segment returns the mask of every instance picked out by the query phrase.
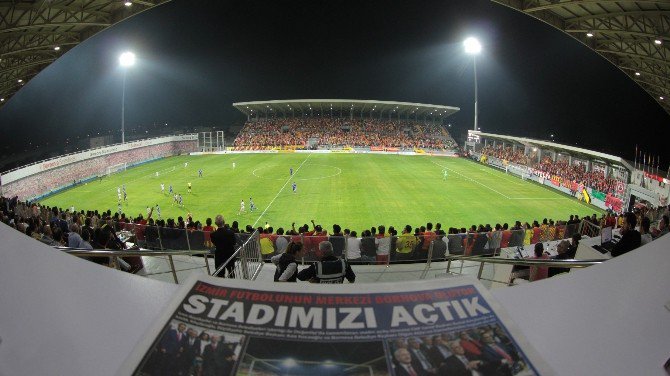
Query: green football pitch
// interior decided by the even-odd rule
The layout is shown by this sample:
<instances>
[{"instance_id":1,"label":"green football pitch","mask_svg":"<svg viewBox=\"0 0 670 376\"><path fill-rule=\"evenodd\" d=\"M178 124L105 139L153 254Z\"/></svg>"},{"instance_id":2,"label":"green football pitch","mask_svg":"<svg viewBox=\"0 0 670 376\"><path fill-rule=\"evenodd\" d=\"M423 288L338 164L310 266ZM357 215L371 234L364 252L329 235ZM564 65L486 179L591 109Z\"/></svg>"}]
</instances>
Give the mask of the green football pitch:
<instances>
[{"instance_id":1,"label":"green football pitch","mask_svg":"<svg viewBox=\"0 0 670 376\"><path fill-rule=\"evenodd\" d=\"M125 183L128 199L122 206L123 213L133 217L146 213L147 206L159 205L162 218L175 218L192 213L194 219L202 222L222 213L227 222L238 221L241 227L250 224L256 227L268 223L275 228L290 228L292 221L298 226L313 220L329 229L336 223L356 231L380 225L393 226L397 229L409 224L414 227L430 222L440 222L444 228L486 224L540 221L544 218L567 219L571 214L586 215L603 213L600 209L536 184L527 182L492 168L462 158L365 154L315 154L290 153L286 154L236 154L171 157L134 167L122 172L63 191L42 200L45 205L81 209L117 212L117 188ZM170 184L183 198L183 208L174 203L168 192ZM250 212L249 197L254 201L256 209ZM240 200L245 200L245 212L240 213ZM192 193L187 192L188 182L192 183ZM165 193L161 193L160 183L165 184ZM203 177L198 176L198 169L203 169ZM296 193L291 189L294 182L297 186Z\"/></svg>"}]
</instances>

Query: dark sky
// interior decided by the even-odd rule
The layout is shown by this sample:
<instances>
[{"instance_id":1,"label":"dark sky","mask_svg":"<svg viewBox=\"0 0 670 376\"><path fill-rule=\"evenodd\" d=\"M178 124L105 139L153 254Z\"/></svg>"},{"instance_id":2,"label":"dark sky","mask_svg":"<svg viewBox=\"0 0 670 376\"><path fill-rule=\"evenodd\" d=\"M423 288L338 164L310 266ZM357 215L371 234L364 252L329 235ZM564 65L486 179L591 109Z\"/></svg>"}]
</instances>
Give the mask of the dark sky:
<instances>
[{"instance_id":1,"label":"dark sky","mask_svg":"<svg viewBox=\"0 0 670 376\"><path fill-rule=\"evenodd\" d=\"M669 116L651 97L614 66L572 38L535 19L485 0L393 1L257 1L174 1L124 21L83 42L33 79L0 110L0 139L5 140L1 154L50 142L62 144L66 138L112 132L119 134L122 80L117 57L125 50L133 50L139 62L127 72L126 101L126 128L167 123L181 127L208 126L224 127L245 119L231 104L240 101L317 98L375 99L457 106L462 110L448 119L459 136L472 126L474 101L472 57L463 53L462 41L468 36L478 36L485 50L477 59L481 130L488 132L546 139L553 133L556 141L606 152L632 159L636 142L647 152L661 155L662 164L667 164L665 149L670 135Z\"/></svg>"}]
</instances>

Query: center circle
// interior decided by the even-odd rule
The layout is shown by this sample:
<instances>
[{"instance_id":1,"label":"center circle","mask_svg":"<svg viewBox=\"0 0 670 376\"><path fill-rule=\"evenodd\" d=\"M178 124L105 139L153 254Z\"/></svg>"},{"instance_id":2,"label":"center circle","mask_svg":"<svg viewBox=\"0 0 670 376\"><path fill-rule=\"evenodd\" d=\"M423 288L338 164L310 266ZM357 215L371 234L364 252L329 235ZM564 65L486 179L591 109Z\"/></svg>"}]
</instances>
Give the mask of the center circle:
<instances>
[{"instance_id":1,"label":"center circle","mask_svg":"<svg viewBox=\"0 0 670 376\"><path fill-rule=\"evenodd\" d=\"M324 179L340 175L342 171L339 167L328 165L306 163L299 168L295 169L294 170L293 178L289 174L289 170L275 165L262 166L253 170L252 173L255 177L268 180L279 180L284 181L290 178L291 180L300 181Z\"/></svg>"}]
</instances>

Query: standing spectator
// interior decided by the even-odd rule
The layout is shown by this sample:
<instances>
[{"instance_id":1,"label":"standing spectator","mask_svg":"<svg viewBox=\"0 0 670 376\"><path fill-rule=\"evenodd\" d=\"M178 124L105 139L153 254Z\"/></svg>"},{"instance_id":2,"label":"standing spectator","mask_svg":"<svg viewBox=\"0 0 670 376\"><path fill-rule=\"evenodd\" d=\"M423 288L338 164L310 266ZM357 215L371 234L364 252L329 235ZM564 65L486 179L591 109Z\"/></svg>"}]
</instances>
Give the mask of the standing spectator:
<instances>
[{"instance_id":1,"label":"standing spectator","mask_svg":"<svg viewBox=\"0 0 670 376\"><path fill-rule=\"evenodd\" d=\"M358 263L362 261L361 249L361 240L357 238L357 234L356 231L352 231L346 238L346 258L348 262L353 263Z\"/></svg>"},{"instance_id":2,"label":"standing spectator","mask_svg":"<svg viewBox=\"0 0 670 376\"><path fill-rule=\"evenodd\" d=\"M217 269L223 265L228 260L232 257L235 251L235 234L225 222L223 216L219 214L215 219L215 223L217 226L217 230L211 234L211 240L215 247L215 268ZM235 278L235 271L234 271L236 259L232 259L226 266L229 278ZM221 277L225 277L225 271L222 270L218 276Z\"/></svg>"},{"instance_id":3,"label":"standing spectator","mask_svg":"<svg viewBox=\"0 0 670 376\"><path fill-rule=\"evenodd\" d=\"M385 226L381 225L378 228L378 233L375 238L376 252L376 258L377 264L386 264L389 260L390 250L391 238L385 234Z\"/></svg>"},{"instance_id":4,"label":"standing spectator","mask_svg":"<svg viewBox=\"0 0 670 376\"><path fill-rule=\"evenodd\" d=\"M334 254L339 256L344 254L345 246L345 240L344 235L341 231L341 226L334 224L333 227L333 234L329 236L328 240L333 244Z\"/></svg>"},{"instance_id":5,"label":"standing spectator","mask_svg":"<svg viewBox=\"0 0 670 376\"><path fill-rule=\"evenodd\" d=\"M410 225L406 225L403 230L396 243L396 260L401 261L406 260L410 260L412 257L412 253L414 249L417 245L417 239L412 233L412 228Z\"/></svg>"},{"instance_id":6,"label":"standing spectator","mask_svg":"<svg viewBox=\"0 0 670 376\"><path fill-rule=\"evenodd\" d=\"M202 230L204 234L204 246L207 248L212 248L213 246L212 242L211 241L211 234L214 230L214 228L212 225L212 219L207 217L206 221L206 225Z\"/></svg>"},{"instance_id":7,"label":"standing spectator","mask_svg":"<svg viewBox=\"0 0 670 376\"><path fill-rule=\"evenodd\" d=\"M367 257L374 260L376 257L376 249L375 240L370 231L371 230L365 230L362 232L362 236L360 240L360 249L362 257Z\"/></svg>"},{"instance_id":8,"label":"standing spectator","mask_svg":"<svg viewBox=\"0 0 670 376\"><path fill-rule=\"evenodd\" d=\"M289 242L286 236L284 236L284 229L281 227L277 229L276 234L277 236L275 242L276 250L277 254L281 254L282 253L286 250Z\"/></svg>"}]
</instances>

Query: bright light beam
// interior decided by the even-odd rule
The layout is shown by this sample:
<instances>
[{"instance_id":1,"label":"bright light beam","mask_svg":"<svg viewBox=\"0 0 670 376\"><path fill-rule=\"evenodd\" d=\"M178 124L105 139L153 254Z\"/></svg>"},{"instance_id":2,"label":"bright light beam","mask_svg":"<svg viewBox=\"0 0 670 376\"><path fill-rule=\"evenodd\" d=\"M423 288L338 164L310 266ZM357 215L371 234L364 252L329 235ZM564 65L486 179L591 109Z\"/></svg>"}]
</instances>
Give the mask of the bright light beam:
<instances>
[{"instance_id":1,"label":"bright light beam","mask_svg":"<svg viewBox=\"0 0 670 376\"><path fill-rule=\"evenodd\" d=\"M463 42L465 49L466 53L471 54L478 54L480 53L482 49L482 45L480 43L477 39L473 37L469 37Z\"/></svg>"},{"instance_id":2,"label":"bright light beam","mask_svg":"<svg viewBox=\"0 0 670 376\"><path fill-rule=\"evenodd\" d=\"M135 54L131 52L125 52L121 54L119 58L119 62L122 67L129 67L133 65L134 65L136 58L135 59Z\"/></svg>"}]
</instances>

